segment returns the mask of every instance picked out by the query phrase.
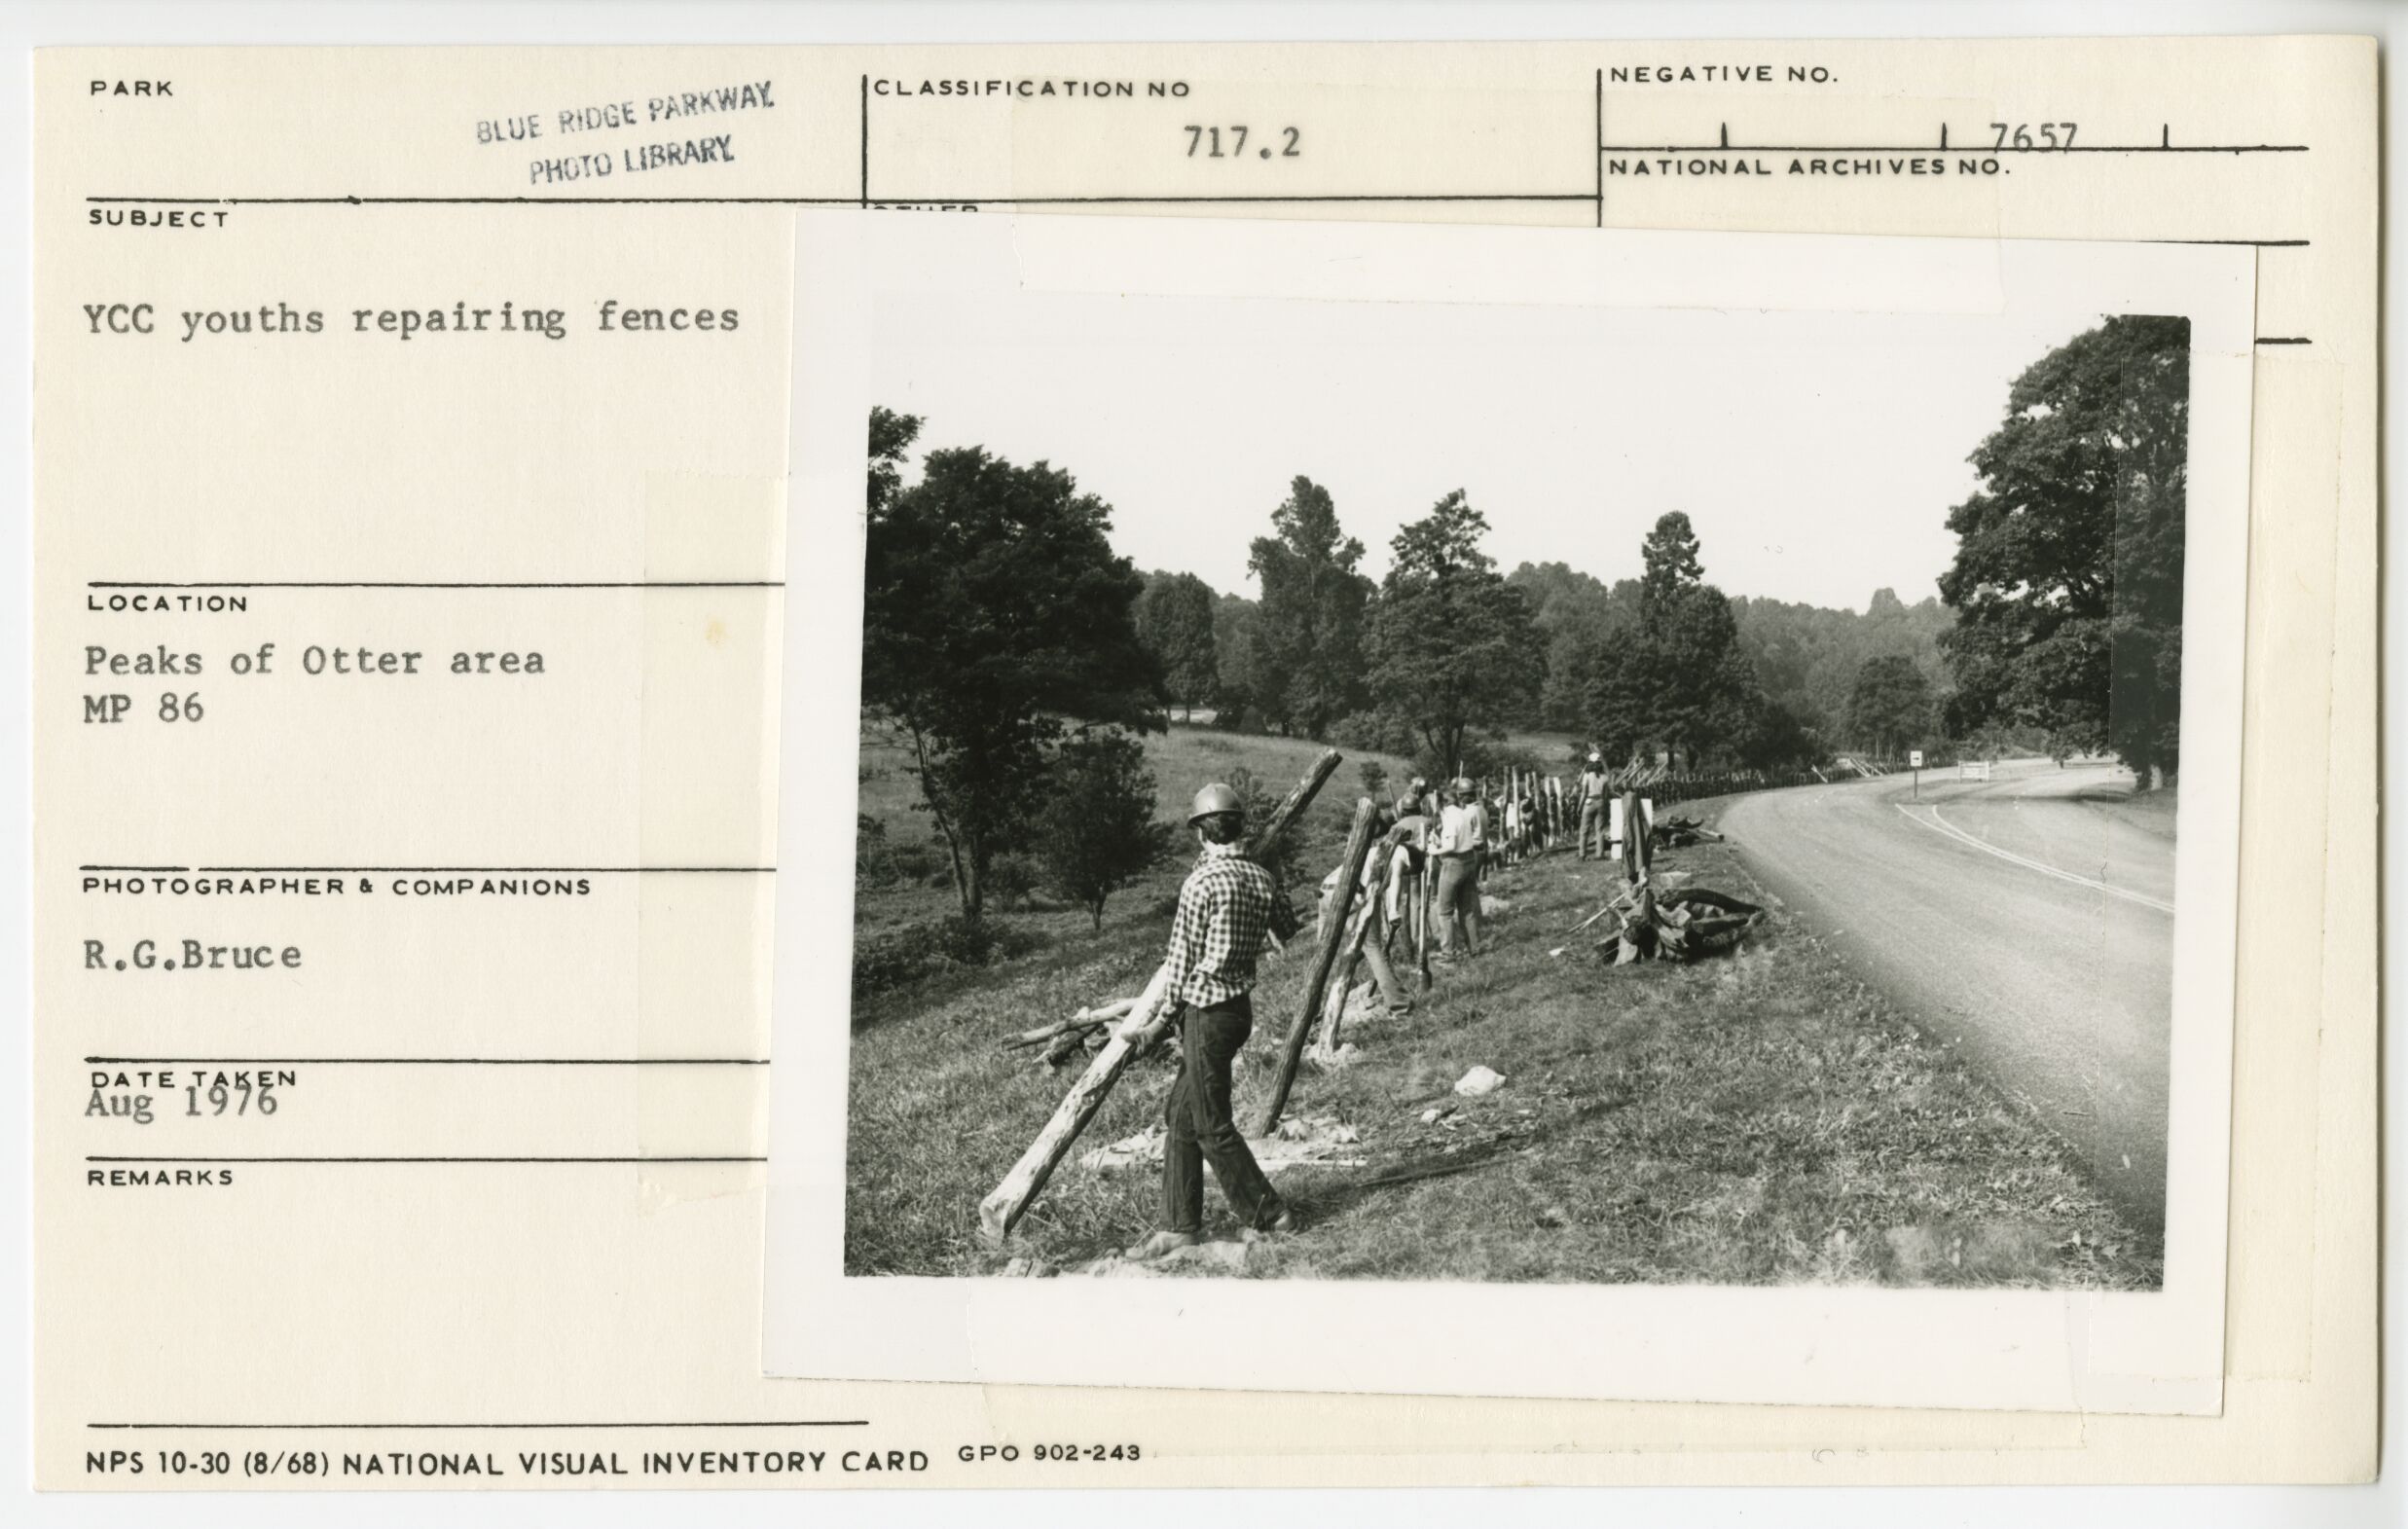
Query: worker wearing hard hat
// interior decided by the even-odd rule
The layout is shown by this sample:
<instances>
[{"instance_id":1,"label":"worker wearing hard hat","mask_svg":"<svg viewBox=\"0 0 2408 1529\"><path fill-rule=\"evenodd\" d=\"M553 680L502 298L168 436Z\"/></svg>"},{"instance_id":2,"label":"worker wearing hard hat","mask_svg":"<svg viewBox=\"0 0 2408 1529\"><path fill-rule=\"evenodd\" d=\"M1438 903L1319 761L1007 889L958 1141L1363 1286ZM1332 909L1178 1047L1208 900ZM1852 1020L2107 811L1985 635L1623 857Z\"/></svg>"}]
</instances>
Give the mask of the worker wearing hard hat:
<instances>
[{"instance_id":1,"label":"worker wearing hard hat","mask_svg":"<svg viewBox=\"0 0 2408 1529\"><path fill-rule=\"evenodd\" d=\"M1477 956L1481 924L1478 874L1487 837L1487 816L1474 781L1457 777L1443 793L1440 834L1436 848L1437 875L1434 911L1441 946L1438 961L1453 962L1460 944L1462 956Z\"/></svg>"},{"instance_id":2,"label":"worker wearing hard hat","mask_svg":"<svg viewBox=\"0 0 2408 1529\"><path fill-rule=\"evenodd\" d=\"M1232 1119L1232 1065L1252 1032L1251 990L1280 894L1270 872L1244 855L1245 804L1229 786L1215 782L1196 792L1188 821L1203 851L1181 890L1169 942L1164 1002L1178 1005L1181 1067L1167 1103L1159 1231L1129 1252L1132 1258L1155 1257L1200 1241L1203 1218L1202 1163L1209 1158L1217 1181L1240 1222L1251 1229L1291 1230L1295 1221L1264 1175ZM1149 1016L1132 1013L1128 1025L1141 1028Z\"/></svg>"},{"instance_id":3,"label":"worker wearing hard hat","mask_svg":"<svg viewBox=\"0 0 2408 1529\"><path fill-rule=\"evenodd\" d=\"M1580 807L1580 826L1578 844L1578 858L1588 859L1592 831L1596 842L1596 857L1601 859L1607 856L1607 802L1610 791L1610 783L1599 753L1591 752L1579 782Z\"/></svg>"}]
</instances>

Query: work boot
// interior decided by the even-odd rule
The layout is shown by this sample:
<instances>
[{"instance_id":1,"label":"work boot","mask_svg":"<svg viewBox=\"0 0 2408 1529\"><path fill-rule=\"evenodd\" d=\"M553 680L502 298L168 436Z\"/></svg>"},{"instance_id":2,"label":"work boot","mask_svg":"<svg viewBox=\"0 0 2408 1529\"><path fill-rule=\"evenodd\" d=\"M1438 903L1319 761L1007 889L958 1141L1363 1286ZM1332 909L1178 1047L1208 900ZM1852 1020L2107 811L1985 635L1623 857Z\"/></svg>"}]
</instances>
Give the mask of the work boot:
<instances>
[{"instance_id":1,"label":"work boot","mask_svg":"<svg viewBox=\"0 0 2408 1529\"><path fill-rule=\"evenodd\" d=\"M1134 1261L1150 1261L1182 1249L1198 1245L1200 1239L1196 1233L1160 1229L1145 1241L1127 1250L1124 1256Z\"/></svg>"},{"instance_id":2,"label":"work boot","mask_svg":"<svg viewBox=\"0 0 2408 1529\"><path fill-rule=\"evenodd\" d=\"M1249 1244L1258 1243L1273 1237L1291 1234L1296 1231L1300 1223L1292 1209L1284 1207L1267 1221L1259 1227L1247 1227L1241 1234L1241 1240Z\"/></svg>"}]
</instances>

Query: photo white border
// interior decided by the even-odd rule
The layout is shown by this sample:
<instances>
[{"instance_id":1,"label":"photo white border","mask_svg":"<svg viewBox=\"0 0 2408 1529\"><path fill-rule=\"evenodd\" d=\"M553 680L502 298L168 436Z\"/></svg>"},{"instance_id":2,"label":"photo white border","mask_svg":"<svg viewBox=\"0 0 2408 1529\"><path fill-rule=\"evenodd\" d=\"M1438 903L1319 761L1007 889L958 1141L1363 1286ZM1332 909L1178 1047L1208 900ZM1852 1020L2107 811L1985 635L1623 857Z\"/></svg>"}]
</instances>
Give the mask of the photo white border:
<instances>
[{"instance_id":1,"label":"photo white border","mask_svg":"<svg viewBox=\"0 0 2408 1529\"><path fill-rule=\"evenodd\" d=\"M2205 1414L2221 1405L2255 252L2243 247L842 211L799 213L790 501L763 1344L768 1374L835 1378ZM871 313L882 295L1011 292L1760 310L2186 314L2192 323L2182 793L2179 807L2165 1289L2147 1293L1819 1287L1731 1288L1328 1281L850 1278L842 1274L853 889L814 803L854 799L861 605L863 432L871 397ZM1227 1342L1228 1333L1279 1334L1280 1342Z\"/></svg>"}]
</instances>

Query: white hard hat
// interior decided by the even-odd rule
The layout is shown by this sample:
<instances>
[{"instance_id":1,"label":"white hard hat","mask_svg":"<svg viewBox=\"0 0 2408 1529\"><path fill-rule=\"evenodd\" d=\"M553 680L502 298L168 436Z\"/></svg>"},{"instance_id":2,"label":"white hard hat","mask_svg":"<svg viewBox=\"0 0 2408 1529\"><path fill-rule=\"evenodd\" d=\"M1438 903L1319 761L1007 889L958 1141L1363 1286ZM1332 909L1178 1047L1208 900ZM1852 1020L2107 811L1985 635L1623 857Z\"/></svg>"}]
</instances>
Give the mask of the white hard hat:
<instances>
[{"instance_id":1,"label":"white hard hat","mask_svg":"<svg viewBox=\"0 0 2408 1529\"><path fill-rule=\"evenodd\" d=\"M1588 762L1592 764L1597 764L1601 763L1601 754L1594 752L1590 752L1587 757Z\"/></svg>"}]
</instances>

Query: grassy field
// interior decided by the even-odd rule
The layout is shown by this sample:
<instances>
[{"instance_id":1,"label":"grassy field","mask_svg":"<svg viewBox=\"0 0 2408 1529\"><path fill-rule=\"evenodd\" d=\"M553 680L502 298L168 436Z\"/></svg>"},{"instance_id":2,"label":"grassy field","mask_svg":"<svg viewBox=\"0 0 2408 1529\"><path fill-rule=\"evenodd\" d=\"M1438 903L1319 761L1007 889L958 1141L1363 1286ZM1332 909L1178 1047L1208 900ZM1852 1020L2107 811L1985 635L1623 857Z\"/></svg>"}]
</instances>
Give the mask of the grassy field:
<instances>
[{"instance_id":1,"label":"grassy field","mask_svg":"<svg viewBox=\"0 0 2408 1529\"><path fill-rule=\"evenodd\" d=\"M1347 1166L1295 1166L1276 1181L1305 1220L1300 1233L1256 1246L1243 1276L1672 1283L1847 1283L2153 1287L2160 1255L2119 1222L2060 1143L1848 974L1806 930L1778 912L1738 953L1691 965L1608 968L1569 929L1611 893L1613 873L1561 854L1496 875L1489 892L1511 904L1489 920L1490 947L1478 962L1446 970L1410 1017L1350 1026L1353 1066L1300 1074L1289 1114L1353 1132ZM1160 956L1176 866L1088 934L1082 917L1040 953L866 1001L856 1013L850 1111L847 1269L855 1274L997 1274L1010 1257L1070 1266L1134 1242L1154 1224L1155 1172L1149 1166L1108 1175L1078 1167L1078 1156L1155 1123L1173 1069L1167 1057L1132 1069L1004 1250L978 1241L975 1207L1036 1134L1074 1076L997 1050L999 1037L1137 990ZM1237 1074L1239 1119L1250 1118L1303 984L1307 950L1265 965L1254 1039ZM1310 756L1309 746L1178 734L1163 746L1166 799L1219 743L1265 754L1257 769L1284 782ZM1727 846L1667 852L1660 868L1692 884L1763 900ZM1332 861L1355 785L1352 761L1317 809L1313 866ZM1476 1064L1505 1074L1505 1085L1483 1098L1457 1098L1451 1084Z\"/></svg>"},{"instance_id":2,"label":"grassy field","mask_svg":"<svg viewBox=\"0 0 2408 1529\"><path fill-rule=\"evenodd\" d=\"M1167 735L1148 736L1145 745L1157 781L1157 816L1168 821L1182 819L1195 788L1247 768L1277 796L1292 786L1325 746L1305 741L1222 732L1175 723ZM930 815L914 809L919 795L907 749L864 729L859 756L858 812L882 823L890 844L934 845ZM1391 799L1410 772L1404 760L1349 750L1346 761L1326 785L1309 812L1304 830L1311 863L1335 860L1363 786L1358 761L1370 757L1387 771ZM935 873L916 883L859 888L857 892L856 931L877 932L938 919L960 908L949 881ZM1151 912L1155 904L1175 893L1192 856L1183 854L1112 897L1105 910L1105 934L1132 921L1144 922L1159 939L1168 928ZM1001 910L1012 925L1048 939L1092 937L1090 920L1082 911L1053 907L1040 895L1030 904Z\"/></svg>"}]
</instances>

